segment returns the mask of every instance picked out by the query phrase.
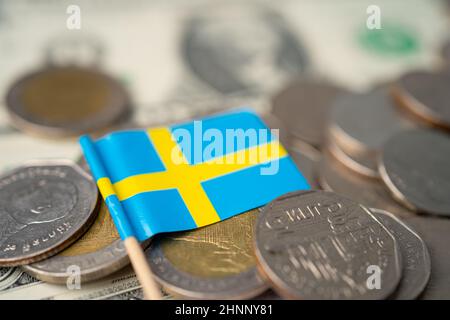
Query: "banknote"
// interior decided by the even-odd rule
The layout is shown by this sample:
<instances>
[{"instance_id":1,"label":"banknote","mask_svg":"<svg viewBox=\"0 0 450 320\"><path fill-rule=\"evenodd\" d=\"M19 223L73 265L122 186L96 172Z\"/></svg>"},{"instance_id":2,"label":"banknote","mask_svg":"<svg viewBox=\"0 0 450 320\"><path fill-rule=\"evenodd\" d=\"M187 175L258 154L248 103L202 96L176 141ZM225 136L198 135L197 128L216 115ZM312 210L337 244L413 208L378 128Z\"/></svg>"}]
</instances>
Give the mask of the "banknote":
<instances>
[{"instance_id":1,"label":"banknote","mask_svg":"<svg viewBox=\"0 0 450 320\"><path fill-rule=\"evenodd\" d=\"M15 268L6 270L6 268L0 269L0 300L20 300L24 299L37 300L90 300L113 299L119 300L138 299L143 299L143 294L140 285L131 267L128 267L108 277L98 281L86 284L82 284L80 287L74 286L69 286L49 284L35 279L19 269ZM170 299L169 294L163 293L164 299ZM2 286L10 285L7 287L2 290ZM4 271L6 275L2 275Z\"/></svg>"}]
</instances>

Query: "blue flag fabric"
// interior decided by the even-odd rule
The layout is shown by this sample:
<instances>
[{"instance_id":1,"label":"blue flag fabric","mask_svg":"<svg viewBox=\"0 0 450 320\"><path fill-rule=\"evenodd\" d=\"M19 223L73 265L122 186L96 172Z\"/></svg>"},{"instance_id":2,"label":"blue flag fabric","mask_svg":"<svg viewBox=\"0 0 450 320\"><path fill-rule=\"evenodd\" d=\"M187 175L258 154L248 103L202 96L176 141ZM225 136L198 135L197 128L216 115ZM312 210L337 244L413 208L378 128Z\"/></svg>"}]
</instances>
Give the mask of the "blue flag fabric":
<instances>
[{"instance_id":1,"label":"blue flag fabric","mask_svg":"<svg viewBox=\"0 0 450 320\"><path fill-rule=\"evenodd\" d=\"M133 236L141 241L161 232L170 232L192 229L214 223L266 204L277 197L292 191L310 189L308 184L276 137L265 125L256 114L249 110L239 110L174 126L113 132L95 141L86 136L80 137L80 143L87 161L122 239Z\"/></svg>"}]
</instances>

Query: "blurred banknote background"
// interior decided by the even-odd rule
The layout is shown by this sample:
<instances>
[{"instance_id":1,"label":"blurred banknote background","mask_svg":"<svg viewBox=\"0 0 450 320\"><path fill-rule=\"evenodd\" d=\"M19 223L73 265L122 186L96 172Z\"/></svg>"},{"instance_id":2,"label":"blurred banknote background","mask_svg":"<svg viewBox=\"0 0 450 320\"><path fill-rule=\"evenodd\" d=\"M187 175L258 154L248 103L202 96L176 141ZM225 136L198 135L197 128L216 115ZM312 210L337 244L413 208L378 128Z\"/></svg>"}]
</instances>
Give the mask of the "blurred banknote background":
<instances>
[{"instance_id":1,"label":"blurred banknote background","mask_svg":"<svg viewBox=\"0 0 450 320\"><path fill-rule=\"evenodd\" d=\"M78 65L99 70L118 81L128 91L130 111L90 132L103 132L109 128L151 126L184 120L238 106L250 106L263 116L270 112L273 97L295 79L307 78L336 84L347 91L362 92L376 86L382 86L411 69L434 70L444 64L441 51L450 34L450 7L448 2L435 0L381 1L350 0L258 1L213 1L75 0L67 1L45 0L0 0L0 93L2 97L0 109L0 171L6 171L29 159L66 158L78 161L81 154L76 138L53 132L50 137L32 125L25 113L15 117L7 103L7 95L13 85L26 74L43 70L50 65ZM0 299L17 298L44 299L142 299L138 281L129 267L105 278L83 285L81 290L68 290L65 285L50 284L37 280L19 267L0 267ZM366 25L368 14L366 10L373 3L381 8L382 29L377 37L373 37ZM81 11L81 29L71 30L67 26L69 5L78 5Z\"/></svg>"}]
</instances>

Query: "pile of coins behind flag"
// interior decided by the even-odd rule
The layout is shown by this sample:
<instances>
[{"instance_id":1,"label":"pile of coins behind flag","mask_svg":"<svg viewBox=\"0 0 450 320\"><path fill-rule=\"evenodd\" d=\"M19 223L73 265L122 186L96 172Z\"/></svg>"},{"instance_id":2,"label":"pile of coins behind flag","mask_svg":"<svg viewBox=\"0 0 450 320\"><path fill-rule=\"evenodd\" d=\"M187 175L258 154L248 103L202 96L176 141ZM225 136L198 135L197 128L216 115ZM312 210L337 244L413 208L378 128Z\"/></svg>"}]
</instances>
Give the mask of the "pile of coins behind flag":
<instances>
[{"instance_id":1,"label":"pile of coins behind flag","mask_svg":"<svg viewBox=\"0 0 450 320\"><path fill-rule=\"evenodd\" d=\"M450 43L444 44L439 52L443 68L436 70L413 70L363 92L353 92L343 83L306 76L286 81L280 90L273 92L249 69L247 74L236 71L218 72L214 70L216 64L222 69L222 56L208 65L209 58L195 53L221 51L202 38L210 19L206 16L192 21L186 31L186 53L189 66L196 75L195 80L220 92L219 107L208 106L200 111L181 113L187 119L224 109L231 103L223 101L234 88L253 91L266 90L270 95L269 110L260 113L269 128L279 129L279 138L310 185L311 190L286 194L263 206L215 224L191 231L158 235L149 242L142 243L148 263L167 298L214 299L450 299L450 260L446 244L450 239L450 106ZM0 178L0 299L21 298L110 298L114 299L143 298L141 289L129 264L129 259L105 204L84 160L34 160L3 172ZM5 95L5 110L15 134L43 137L51 142L64 141L86 133L98 135L118 127L132 128L128 118L134 110L133 97L121 82L96 65L87 66L49 63L12 80ZM290 71L308 69L306 55L279 18L264 14L276 25L284 44L280 56L275 59L291 65L286 72L278 73L268 68L268 79L294 75ZM153 124L162 121L157 114L149 112ZM238 102L247 104L250 98L246 96ZM45 150L39 149L39 156L46 157ZM144 114L140 110L134 120Z\"/></svg>"}]
</instances>

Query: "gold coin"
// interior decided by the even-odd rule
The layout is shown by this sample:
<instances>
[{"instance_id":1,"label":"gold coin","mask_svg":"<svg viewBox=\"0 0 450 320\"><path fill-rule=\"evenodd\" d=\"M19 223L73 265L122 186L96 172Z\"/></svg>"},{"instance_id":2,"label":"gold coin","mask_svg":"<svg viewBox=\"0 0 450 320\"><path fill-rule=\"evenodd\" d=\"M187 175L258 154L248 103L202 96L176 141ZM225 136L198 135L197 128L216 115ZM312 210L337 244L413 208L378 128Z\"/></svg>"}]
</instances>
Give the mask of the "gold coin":
<instances>
[{"instance_id":1,"label":"gold coin","mask_svg":"<svg viewBox=\"0 0 450 320\"><path fill-rule=\"evenodd\" d=\"M68 257L86 254L100 250L111 244L120 238L120 237L115 226L108 209L104 202L102 202L97 219L88 231L76 242L71 246L63 251L59 255Z\"/></svg>"},{"instance_id":2,"label":"gold coin","mask_svg":"<svg viewBox=\"0 0 450 320\"><path fill-rule=\"evenodd\" d=\"M212 225L195 230L169 236L161 242L162 250L164 254L170 262L180 270L199 277L220 277L238 274L247 270L256 264L252 249L253 229L258 211L254 210L246 214L240 215Z\"/></svg>"}]
</instances>

